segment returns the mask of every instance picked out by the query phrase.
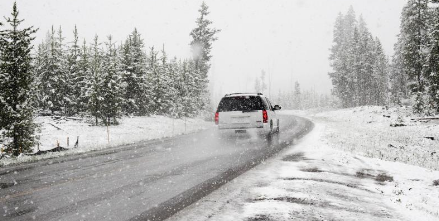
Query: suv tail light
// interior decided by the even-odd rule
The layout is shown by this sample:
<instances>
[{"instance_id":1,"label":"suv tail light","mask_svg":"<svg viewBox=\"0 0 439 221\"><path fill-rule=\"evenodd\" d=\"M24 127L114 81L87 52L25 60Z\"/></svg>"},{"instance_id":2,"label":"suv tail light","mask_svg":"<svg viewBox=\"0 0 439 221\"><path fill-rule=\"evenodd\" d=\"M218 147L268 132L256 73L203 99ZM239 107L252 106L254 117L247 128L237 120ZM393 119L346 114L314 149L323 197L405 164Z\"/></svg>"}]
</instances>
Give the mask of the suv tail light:
<instances>
[{"instance_id":1,"label":"suv tail light","mask_svg":"<svg viewBox=\"0 0 439 221\"><path fill-rule=\"evenodd\" d=\"M266 110L263 110L262 113L263 119L263 123L268 123L268 115Z\"/></svg>"},{"instance_id":2,"label":"suv tail light","mask_svg":"<svg viewBox=\"0 0 439 221\"><path fill-rule=\"evenodd\" d=\"M216 112L215 115L215 124L218 125L219 123L219 112Z\"/></svg>"}]
</instances>

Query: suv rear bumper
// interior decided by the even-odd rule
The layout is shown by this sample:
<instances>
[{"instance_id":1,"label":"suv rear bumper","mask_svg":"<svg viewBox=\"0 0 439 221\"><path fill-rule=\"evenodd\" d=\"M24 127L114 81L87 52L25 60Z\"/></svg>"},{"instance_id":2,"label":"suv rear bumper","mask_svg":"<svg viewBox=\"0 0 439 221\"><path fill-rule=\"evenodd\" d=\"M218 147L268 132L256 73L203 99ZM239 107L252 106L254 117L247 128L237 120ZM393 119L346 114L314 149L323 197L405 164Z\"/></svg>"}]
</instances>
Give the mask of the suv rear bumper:
<instances>
[{"instance_id":1,"label":"suv rear bumper","mask_svg":"<svg viewBox=\"0 0 439 221\"><path fill-rule=\"evenodd\" d=\"M251 127L243 125L223 125L218 125L218 131L220 131L222 133L226 133L238 131L241 132L245 131L249 133L253 133L260 134L262 135L267 134L271 131L270 126L268 123L262 123L256 127Z\"/></svg>"}]
</instances>

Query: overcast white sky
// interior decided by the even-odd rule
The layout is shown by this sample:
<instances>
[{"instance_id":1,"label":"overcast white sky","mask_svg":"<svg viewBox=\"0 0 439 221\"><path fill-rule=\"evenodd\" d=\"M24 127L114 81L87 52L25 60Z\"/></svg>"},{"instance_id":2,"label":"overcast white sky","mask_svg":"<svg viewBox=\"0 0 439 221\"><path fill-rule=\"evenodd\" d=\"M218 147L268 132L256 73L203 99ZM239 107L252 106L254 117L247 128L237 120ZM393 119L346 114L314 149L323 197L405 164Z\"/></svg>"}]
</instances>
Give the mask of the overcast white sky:
<instances>
[{"instance_id":1,"label":"overcast white sky","mask_svg":"<svg viewBox=\"0 0 439 221\"><path fill-rule=\"evenodd\" d=\"M352 4L357 15L362 14L372 34L379 37L387 54L391 56L399 29L400 13L407 0L253 0L205 0L211 11L210 18L213 22L213 26L222 30L213 46L213 66L210 74L215 94L221 95L231 92L254 92L254 78L259 75L263 69L272 76L272 95L277 94L279 90L290 90L294 81L299 81L303 89L314 89L321 93L328 93L332 87L328 74L330 70L328 58L332 40L332 32L336 16L340 12L345 13ZM116 41L123 41L130 32L136 27L142 35L148 47L153 46L160 49L164 43L169 55L182 58L191 56L189 45L190 39L189 33L195 26L195 22L202 0L76 0L17 0L18 8L26 24L40 28L36 42L41 42L52 25L56 27L62 26L67 41L71 41L73 26L77 25L80 36L90 42L95 34L99 35L101 40L105 40L110 33ZM9 15L12 8L13 0L0 0L0 16Z\"/></svg>"}]
</instances>

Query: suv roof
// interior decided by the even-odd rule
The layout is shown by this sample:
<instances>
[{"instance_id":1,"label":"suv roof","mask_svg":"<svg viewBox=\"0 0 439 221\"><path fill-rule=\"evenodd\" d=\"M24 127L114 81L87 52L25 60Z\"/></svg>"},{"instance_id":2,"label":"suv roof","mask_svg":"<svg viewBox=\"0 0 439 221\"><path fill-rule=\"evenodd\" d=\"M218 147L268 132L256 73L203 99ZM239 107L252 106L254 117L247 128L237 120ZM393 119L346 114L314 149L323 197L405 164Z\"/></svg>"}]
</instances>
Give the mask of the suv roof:
<instances>
[{"instance_id":1,"label":"suv roof","mask_svg":"<svg viewBox=\"0 0 439 221\"><path fill-rule=\"evenodd\" d=\"M229 97L240 96L261 96L264 94L260 93L233 93L229 94L226 94L225 97Z\"/></svg>"}]
</instances>

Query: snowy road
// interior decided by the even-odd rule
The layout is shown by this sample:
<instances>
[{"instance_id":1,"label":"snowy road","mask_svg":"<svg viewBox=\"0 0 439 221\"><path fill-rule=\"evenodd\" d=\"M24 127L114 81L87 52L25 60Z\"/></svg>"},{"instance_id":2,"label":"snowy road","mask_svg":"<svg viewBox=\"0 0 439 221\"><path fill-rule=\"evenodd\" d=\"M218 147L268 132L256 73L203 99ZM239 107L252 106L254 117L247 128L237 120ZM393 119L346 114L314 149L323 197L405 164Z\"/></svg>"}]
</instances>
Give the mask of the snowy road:
<instances>
[{"instance_id":1,"label":"snowy road","mask_svg":"<svg viewBox=\"0 0 439 221\"><path fill-rule=\"evenodd\" d=\"M0 214L1 220L145 220L160 220L166 218L216 189L223 184L251 168L280 150L312 128L312 123L304 119L287 115L281 115L281 132L279 136L280 143L270 145L266 142L257 139L242 137L228 141L217 140L214 129L161 141L140 143L82 155L44 161L18 166L0 168Z\"/></svg>"}]
</instances>

